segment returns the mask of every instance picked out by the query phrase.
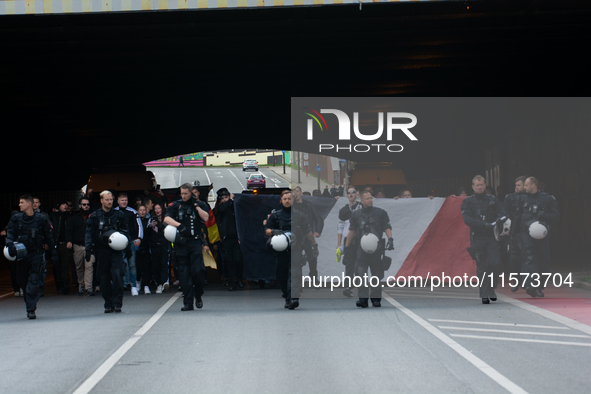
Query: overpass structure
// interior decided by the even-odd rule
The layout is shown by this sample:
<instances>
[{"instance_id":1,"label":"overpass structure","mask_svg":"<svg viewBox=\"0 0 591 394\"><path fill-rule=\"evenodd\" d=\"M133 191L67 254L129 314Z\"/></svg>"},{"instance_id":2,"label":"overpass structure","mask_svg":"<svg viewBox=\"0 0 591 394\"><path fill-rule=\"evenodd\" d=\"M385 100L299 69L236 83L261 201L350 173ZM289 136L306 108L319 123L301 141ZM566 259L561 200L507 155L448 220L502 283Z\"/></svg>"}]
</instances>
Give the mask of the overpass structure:
<instances>
[{"instance_id":1,"label":"overpass structure","mask_svg":"<svg viewBox=\"0 0 591 394\"><path fill-rule=\"evenodd\" d=\"M361 10L364 0L8 0L0 2L0 15L37 14L101 13L106 12L155 11L197 10L214 9L281 7L308 6L359 4ZM411 0L368 0L364 3L394 3L407 2ZM412 0L417 1L449 1L447 0Z\"/></svg>"}]
</instances>

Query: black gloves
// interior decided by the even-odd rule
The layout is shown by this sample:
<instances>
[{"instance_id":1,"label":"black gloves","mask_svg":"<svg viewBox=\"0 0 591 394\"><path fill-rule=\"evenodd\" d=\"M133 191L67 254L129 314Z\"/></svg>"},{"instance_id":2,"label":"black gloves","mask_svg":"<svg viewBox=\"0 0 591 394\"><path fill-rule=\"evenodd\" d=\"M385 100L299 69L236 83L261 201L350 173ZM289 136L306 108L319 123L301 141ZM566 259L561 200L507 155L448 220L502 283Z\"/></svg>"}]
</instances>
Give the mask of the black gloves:
<instances>
[{"instance_id":1,"label":"black gloves","mask_svg":"<svg viewBox=\"0 0 591 394\"><path fill-rule=\"evenodd\" d=\"M87 250L85 254L85 260L86 262L90 262L92 254L90 250Z\"/></svg>"},{"instance_id":2,"label":"black gloves","mask_svg":"<svg viewBox=\"0 0 591 394\"><path fill-rule=\"evenodd\" d=\"M314 258L317 258L319 255L318 245L316 244L312 244L311 246Z\"/></svg>"},{"instance_id":3,"label":"black gloves","mask_svg":"<svg viewBox=\"0 0 591 394\"><path fill-rule=\"evenodd\" d=\"M505 222L507 219L507 217L505 216L502 217L496 220L493 224L493 227L496 223L497 227L502 227Z\"/></svg>"},{"instance_id":4,"label":"black gloves","mask_svg":"<svg viewBox=\"0 0 591 394\"><path fill-rule=\"evenodd\" d=\"M180 235L183 236L187 237L191 234L189 234L189 230L185 226L181 224L177 228Z\"/></svg>"},{"instance_id":5,"label":"black gloves","mask_svg":"<svg viewBox=\"0 0 591 394\"><path fill-rule=\"evenodd\" d=\"M271 231L273 236L277 235L281 235L284 234L284 231L279 229L275 229Z\"/></svg>"},{"instance_id":6,"label":"black gloves","mask_svg":"<svg viewBox=\"0 0 591 394\"><path fill-rule=\"evenodd\" d=\"M388 238L388 240L386 246L386 250L394 250L394 247L393 238Z\"/></svg>"}]
</instances>

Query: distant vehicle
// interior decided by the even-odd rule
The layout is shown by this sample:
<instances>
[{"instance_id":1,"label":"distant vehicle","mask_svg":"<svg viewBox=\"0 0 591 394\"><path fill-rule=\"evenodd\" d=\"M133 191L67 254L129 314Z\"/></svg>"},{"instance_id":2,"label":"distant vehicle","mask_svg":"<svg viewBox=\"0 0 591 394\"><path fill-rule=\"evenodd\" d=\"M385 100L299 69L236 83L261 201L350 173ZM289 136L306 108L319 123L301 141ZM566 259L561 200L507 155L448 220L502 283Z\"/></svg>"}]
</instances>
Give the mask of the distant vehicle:
<instances>
[{"instance_id":1,"label":"distant vehicle","mask_svg":"<svg viewBox=\"0 0 591 394\"><path fill-rule=\"evenodd\" d=\"M256 171L260 170L259 169L258 163L257 160L252 159L248 159L243 162L243 171L245 171L248 169L253 169Z\"/></svg>"},{"instance_id":2,"label":"distant vehicle","mask_svg":"<svg viewBox=\"0 0 591 394\"><path fill-rule=\"evenodd\" d=\"M248 177L247 178L247 189L261 188L264 189L266 188L266 183L265 178L262 174L258 173L260 174L252 174Z\"/></svg>"}]
</instances>

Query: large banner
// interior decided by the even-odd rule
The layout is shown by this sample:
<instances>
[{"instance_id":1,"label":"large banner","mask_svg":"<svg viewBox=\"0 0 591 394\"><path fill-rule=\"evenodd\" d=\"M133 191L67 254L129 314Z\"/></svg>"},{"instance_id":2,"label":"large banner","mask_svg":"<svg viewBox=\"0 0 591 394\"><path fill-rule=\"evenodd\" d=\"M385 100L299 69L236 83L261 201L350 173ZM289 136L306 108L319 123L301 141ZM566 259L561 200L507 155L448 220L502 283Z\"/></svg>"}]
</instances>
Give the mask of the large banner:
<instances>
[{"instance_id":1,"label":"large banner","mask_svg":"<svg viewBox=\"0 0 591 394\"><path fill-rule=\"evenodd\" d=\"M392 258L392 265L384 276L419 276L423 278L430 276L475 274L475 266L466 249L469 245L469 228L463 223L460 207L463 197L449 197L445 198L375 199L374 206L385 210L388 214L392 228L395 250L386 251L386 255ZM239 236L244 259L244 278L252 280L275 280L275 259L272 251L267 248L263 222L272 210L279 207L279 196L269 195L241 195L236 195L236 213ZM316 240L319 246L318 273L322 276L341 276L345 270L342 262L336 262L338 212L348 201L344 198L337 199L332 198L303 196L305 200L314 204L316 213L324 219L324 228L321 235ZM303 270L303 275L309 275L309 269L307 265Z\"/></svg>"}]
</instances>

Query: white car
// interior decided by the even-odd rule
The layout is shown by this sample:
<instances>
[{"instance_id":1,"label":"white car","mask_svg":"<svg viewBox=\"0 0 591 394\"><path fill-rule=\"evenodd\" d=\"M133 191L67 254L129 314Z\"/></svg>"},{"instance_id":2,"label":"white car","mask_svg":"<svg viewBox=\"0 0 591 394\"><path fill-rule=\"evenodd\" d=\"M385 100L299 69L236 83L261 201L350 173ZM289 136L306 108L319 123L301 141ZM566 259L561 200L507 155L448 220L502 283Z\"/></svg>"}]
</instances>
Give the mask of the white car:
<instances>
[{"instance_id":1,"label":"white car","mask_svg":"<svg viewBox=\"0 0 591 394\"><path fill-rule=\"evenodd\" d=\"M259 169L258 163L257 160L252 159L248 159L243 162L243 171L245 171L248 169L253 169L256 171L260 170Z\"/></svg>"}]
</instances>

